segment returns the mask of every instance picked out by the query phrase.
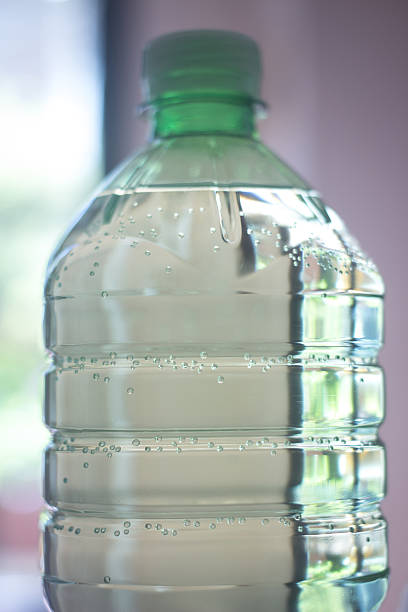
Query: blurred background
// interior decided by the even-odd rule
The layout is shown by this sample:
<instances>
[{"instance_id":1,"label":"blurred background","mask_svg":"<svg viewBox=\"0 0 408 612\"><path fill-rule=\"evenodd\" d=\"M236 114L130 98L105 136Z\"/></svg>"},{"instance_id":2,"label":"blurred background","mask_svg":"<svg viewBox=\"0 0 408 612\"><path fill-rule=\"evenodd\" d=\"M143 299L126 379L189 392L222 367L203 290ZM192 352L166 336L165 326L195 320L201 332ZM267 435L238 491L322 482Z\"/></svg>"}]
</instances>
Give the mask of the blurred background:
<instances>
[{"instance_id":1,"label":"blurred background","mask_svg":"<svg viewBox=\"0 0 408 612\"><path fill-rule=\"evenodd\" d=\"M406 510L408 500L405 434L408 429L408 415L405 403L405 366L407 291L405 267L407 235L408 91L408 3L404 0L345 0L336 3L323 0L81 0L2 0L0 7L0 212L0 443L0 583L2 612L44 612L39 576L38 517L41 510L41 452L49 437L41 423L42 374L47 365L41 339L42 287L47 258L59 236L105 173L132 151L142 146L148 132L146 120L138 118L137 107L143 99L140 83L141 52L148 39L169 31L196 28L221 28L241 31L253 37L262 49L264 65L263 98L270 104L269 116L259 124L262 139L313 184L358 237L365 251L376 261L386 281L386 346L380 356L387 375L388 416L380 431L388 452L388 494L382 508L389 522L391 581L381 612L408 612L408 580Z\"/></svg>"}]
</instances>

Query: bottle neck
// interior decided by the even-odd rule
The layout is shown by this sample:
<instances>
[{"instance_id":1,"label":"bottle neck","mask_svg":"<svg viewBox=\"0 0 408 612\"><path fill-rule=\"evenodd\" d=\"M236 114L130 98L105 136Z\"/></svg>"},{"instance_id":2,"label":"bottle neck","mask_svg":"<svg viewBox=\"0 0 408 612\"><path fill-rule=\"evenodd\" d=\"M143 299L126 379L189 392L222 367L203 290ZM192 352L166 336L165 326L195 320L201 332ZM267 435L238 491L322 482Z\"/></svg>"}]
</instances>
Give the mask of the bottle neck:
<instances>
[{"instance_id":1,"label":"bottle neck","mask_svg":"<svg viewBox=\"0 0 408 612\"><path fill-rule=\"evenodd\" d=\"M252 100L239 101L221 100L190 100L169 104L158 103L153 106L153 138L161 138L198 134L220 133L228 135L248 137L256 137L255 118Z\"/></svg>"}]
</instances>

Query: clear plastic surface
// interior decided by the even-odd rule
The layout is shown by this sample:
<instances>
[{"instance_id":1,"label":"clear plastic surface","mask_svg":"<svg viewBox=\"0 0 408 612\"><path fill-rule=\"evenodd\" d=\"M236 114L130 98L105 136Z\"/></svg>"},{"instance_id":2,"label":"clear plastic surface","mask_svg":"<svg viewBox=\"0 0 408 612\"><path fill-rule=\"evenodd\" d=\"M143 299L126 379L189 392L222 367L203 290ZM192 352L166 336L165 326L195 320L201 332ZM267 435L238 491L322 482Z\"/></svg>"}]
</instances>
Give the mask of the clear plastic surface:
<instances>
[{"instance_id":1,"label":"clear plastic surface","mask_svg":"<svg viewBox=\"0 0 408 612\"><path fill-rule=\"evenodd\" d=\"M158 141L126 164L104 186L68 232L50 260L45 291L45 338L54 363L46 375L45 421L54 435L45 455L45 496L51 511L44 528L45 556L44 583L49 605L54 612L171 611L218 612L335 610L368 612L378 609L387 588L386 526L379 509L385 486L385 456L376 432L383 418L383 376L376 357L382 342L383 284L375 265L367 259L339 219L304 182L257 140L223 135L194 135Z\"/></svg>"}]
</instances>

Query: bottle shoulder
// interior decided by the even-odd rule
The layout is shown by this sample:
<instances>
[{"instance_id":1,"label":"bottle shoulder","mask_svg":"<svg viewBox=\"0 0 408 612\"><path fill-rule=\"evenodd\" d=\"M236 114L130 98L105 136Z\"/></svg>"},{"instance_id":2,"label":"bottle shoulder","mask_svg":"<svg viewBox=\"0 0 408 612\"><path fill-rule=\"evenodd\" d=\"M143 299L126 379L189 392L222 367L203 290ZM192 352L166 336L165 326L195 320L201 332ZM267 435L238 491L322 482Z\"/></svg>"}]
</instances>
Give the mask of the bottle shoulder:
<instances>
[{"instance_id":1,"label":"bottle shoulder","mask_svg":"<svg viewBox=\"0 0 408 612\"><path fill-rule=\"evenodd\" d=\"M180 136L154 141L145 149L132 157L110 181L108 188L112 189L145 187L188 186L208 186L231 187L244 185L262 187L290 187L302 189L311 189L306 182L259 139L221 134Z\"/></svg>"},{"instance_id":2,"label":"bottle shoulder","mask_svg":"<svg viewBox=\"0 0 408 612\"><path fill-rule=\"evenodd\" d=\"M384 290L381 278L373 263L367 258L335 212L323 204L318 194L259 140L244 138L211 135L207 137L185 136L154 142L122 164L104 183L96 196L65 235L51 258L47 276L46 295L52 295L88 291L91 284L99 293L110 290L134 290L156 294L167 293L169 282L176 276L165 270L183 270L177 281L177 291L210 292L221 288L237 292L284 292L325 291L366 292L381 295ZM102 268L110 272L102 275Z\"/></svg>"}]
</instances>

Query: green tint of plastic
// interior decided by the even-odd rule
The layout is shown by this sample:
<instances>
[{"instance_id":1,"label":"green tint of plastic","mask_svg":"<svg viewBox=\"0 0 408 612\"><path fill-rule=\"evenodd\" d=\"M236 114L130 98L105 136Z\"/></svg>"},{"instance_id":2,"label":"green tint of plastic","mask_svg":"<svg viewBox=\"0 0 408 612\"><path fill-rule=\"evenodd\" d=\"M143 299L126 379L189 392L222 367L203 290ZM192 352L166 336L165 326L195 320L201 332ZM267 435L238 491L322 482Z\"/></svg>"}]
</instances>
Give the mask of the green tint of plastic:
<instances>
[{"instance_id":1,"label":"green tint of plastic","mask_svg":"<svg viewBox=\"0 0 408 612\"><path fill-rule=\"evenodd\" d=\"M235 101L231 103L224 100L192 101L188 97L185 102L172 105L157 105L155 113L155 136L161 138L172 136L201 133L226 133L243 136L253 136L255 127L253 108L246 102L242 103Z\"/></svg>"}]
</instances>

